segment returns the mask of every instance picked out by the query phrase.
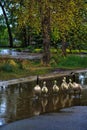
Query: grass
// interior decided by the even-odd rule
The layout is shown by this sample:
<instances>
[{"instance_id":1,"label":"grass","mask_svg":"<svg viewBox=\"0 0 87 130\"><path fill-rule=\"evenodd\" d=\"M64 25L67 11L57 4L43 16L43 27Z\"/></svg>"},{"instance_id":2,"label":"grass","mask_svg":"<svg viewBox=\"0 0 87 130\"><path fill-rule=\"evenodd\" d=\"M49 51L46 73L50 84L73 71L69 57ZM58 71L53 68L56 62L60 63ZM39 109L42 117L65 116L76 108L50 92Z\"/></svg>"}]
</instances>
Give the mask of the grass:
<instances>
[{"instance_id":1,"label":"grass","mask_svg":"<svg viewBox=\"0 0 87 130\"><path fill-rule=\"evenodd\" d=\"M59 67L61 67L74 68L72 69L77 68L87 68L87 56L82 57L80 56L74 55L70 55L64 58L61 58L59 63L58 66Z\"/></svg>"},{"instance_id":2,"label":"grass","mask_svg":"<svg viewBox=\"0 0 87 130\"><path fill-rule=\"evenodd\" d=\"M12 60L9 60L7 61L0 62L0 80L7 80L17 78L28 77L26 76L37 75L44 74L48 73L52 70L51 67L46 67L41 64L40 61L35 61L23 60L22 62L18 61L20 62Z\"/></svg>"},{"instance_id":3,"label":"grass","mask_svg":"<svg viewBox=\"0 0 87 130\"><path fill-rule=\"evenodd\" d=\"M42 61L33 61L25 60L21 61L11 60L13 59L9 60L6 60L6 62L3 58L3 61L0 62L0 80L7 80L17 78L25 77L33 75L37 75L46 74L51 72L57 68L70 69L76 69L81 68L79 69L87 68L87 56L81 57L82 56L73 55L69 55L66 57L62 57L55 54L56 55L53 55L49 65L48 67L44 66L41 62Z\"/></svg>"},{"instance_id":4,"label":"grass","mask_svg":"<svg viewBox=\"0 0 87 130\"><path fill-rule=\"evenodd\" d=\"M6 80L18 78L27 77L33 75L31 76L35 75L39 75L48 73L52 70L48 68L44 68L38 69L33 68L32 70L25 70L25 69L12 72L9 73L4 71L5 72L1 71L0 72L0 80Z\"/></svg>"}]
</instances>

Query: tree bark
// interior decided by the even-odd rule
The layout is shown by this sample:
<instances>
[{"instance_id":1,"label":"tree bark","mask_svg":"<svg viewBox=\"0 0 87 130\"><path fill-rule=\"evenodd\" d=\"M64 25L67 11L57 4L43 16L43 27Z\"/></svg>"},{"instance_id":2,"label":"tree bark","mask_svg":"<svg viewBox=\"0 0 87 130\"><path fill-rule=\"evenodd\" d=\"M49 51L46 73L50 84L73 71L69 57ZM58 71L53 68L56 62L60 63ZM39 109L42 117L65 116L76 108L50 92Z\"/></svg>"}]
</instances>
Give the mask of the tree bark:
<instances>
[{"instance_id":1,"label":"tree bark","mask_svg":"<svg viewBox=\"0 0 87 130\"><path fill-rule=\"evenodd\" d=\"M45 5L45 10L41 10L41 9L40 7L41 15L42 15L41 18L42 34L43 38L43 52L44 50L43 55L43 64L45 65L49 65L50 59L50 9L48 5L46 3Z\"/></svg>"},{"instance_id":2,"label":"tree bark","mask_svg":"<svg viewBox=\"0 0 87 130\"><path fill-rule=\"evenodd\" d=\"M8 20L8 18L5 11L4 7L1 2L0 0L0 5L2 9L3 13L6 23L8 29L9 41L10 47L13 47L13 39L11 30Z\"/></svg>"},{"instance_id":3,"label":"tree bark","mask_svg":"<svg viewBox=\"0 0 87 130\"><path fill-rule=\"evenodd\" d=\"M27 36L26 31L26 27L24 27L26 26L22 27L22 47L27 47Z\"/></svg>"},{"instance_id":4,"label":"tree bark","mask_svg":"<svg viewBox=\"0 0 87 130\"><path fill-rule=\"evenodd\" d=\"M65 40L62 40L62 55L65 56L66 56L66 44Z\"/></svg>"}]
</instances>

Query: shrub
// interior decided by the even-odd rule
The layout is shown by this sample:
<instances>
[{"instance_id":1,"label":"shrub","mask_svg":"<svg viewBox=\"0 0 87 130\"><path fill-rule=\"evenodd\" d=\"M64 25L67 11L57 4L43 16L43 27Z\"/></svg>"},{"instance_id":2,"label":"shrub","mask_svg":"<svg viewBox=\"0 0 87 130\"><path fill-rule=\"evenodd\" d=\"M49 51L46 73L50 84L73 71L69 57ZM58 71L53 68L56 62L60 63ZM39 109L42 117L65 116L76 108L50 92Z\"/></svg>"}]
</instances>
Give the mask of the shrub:
<instances>
[{"instance_id":1,"label":"shrub","mask_svg":"<svg viewBox=\"0 0 87 130\"><path fill-rule=\"evenodd\" d=\"M9 60L8 62L11 66L18 67L18 64L13 60Z\"/></svg>"},{"instance_id":2,"label":"shrub","mask_svg":"<svg viewBox=\"0 0 87 130\"><path fill-rule=\"evenodd\" d=\"M4 71L9 72L13 72L14 71L14 67L11 65L7 63L5 64L0 68Z\"/></svg>"},{"instance_id":3,"label":"shrub","mask_svg":"<svg viewBox=\"0 0 87 130\"><path fill-rule=\"evenodd\" d=\"M52 67L56 67L57 65L57 63L55 59L53 58L51 58L50 63L50 64Z\"/></svg>"},{"instance_id":4,"label":"shrub","mask_svg":"<svg viewBox=\"0 0 87 130\"><path fill-rule=\"evenodd\" d=\"M22 70L23 69L28 69L30 67L31 63L27 60L23 60L21 63Z\"/></svg>"}]
</instances>

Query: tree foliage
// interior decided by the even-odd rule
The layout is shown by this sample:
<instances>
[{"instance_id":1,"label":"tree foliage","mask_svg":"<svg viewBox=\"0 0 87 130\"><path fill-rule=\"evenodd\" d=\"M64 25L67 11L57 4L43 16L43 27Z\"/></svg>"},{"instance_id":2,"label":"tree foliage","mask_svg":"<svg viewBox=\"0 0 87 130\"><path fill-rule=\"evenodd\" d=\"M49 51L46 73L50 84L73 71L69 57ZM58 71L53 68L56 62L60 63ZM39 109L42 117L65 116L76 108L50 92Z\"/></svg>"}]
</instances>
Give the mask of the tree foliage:
<instances>
[{"instance_id":1,"label":"tree foliage","mask_svg":"<svg viewBox=\"0 0 87 130\"><path fill-rule=\"evenodd\" d=\"M58 40L62 41L61 43L62 47L63 55L66 55L66 43L69 42L69 45L78 45L78 43L82 44L86 42L87 26L87 5L85 0L54 0L13 0L5 0L6 6L6 10L7 10L10 22L10 25L12 22L12 26L14 30L20 34L20 38L22 39L24 46L28 45L30 44L26 44L27 42L31 43L31 40L33 36L33 34L41 34L42 36L43 43L42 43L44 51L44 55L46 63L44 64L48 64L50 60L50 46L51 40L49 39L52 39L53 43L55 40L55 44Z\"/></svg>"},{"instance_id":2,"label":"tree foliage","mask_svg":"<svg viewBox=\"0 0 87 130\"><path fill-rule=\"evenodd\" d=\"M9 46L12 47L13 47L13 39L11 30L8 18L6 13L6 9L5 4L6 6L6 1L2 1L4 0L0 1L0 6L2 10L5 20L7 26L9 38Z\"/></svg>"}]
</instances>

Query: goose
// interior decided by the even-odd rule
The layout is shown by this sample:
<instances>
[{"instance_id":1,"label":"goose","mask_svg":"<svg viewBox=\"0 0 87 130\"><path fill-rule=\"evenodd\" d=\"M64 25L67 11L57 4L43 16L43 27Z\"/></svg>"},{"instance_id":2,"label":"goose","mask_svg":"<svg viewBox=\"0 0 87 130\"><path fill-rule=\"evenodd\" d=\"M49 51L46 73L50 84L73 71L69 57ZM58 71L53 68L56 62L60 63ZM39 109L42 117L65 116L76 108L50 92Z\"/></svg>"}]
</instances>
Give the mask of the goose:
<instances>
[{"instance_id":1,"label":"goose","mask_svg":"<svg viewBox=\"0 0 87 130\"><path fill-rule=\"evenodd\" d=\"M68 85L66 81L66 77L64 77L62 81L61 88L61 90L68 90Z\"/></svg>"},{"instance_id":2,"label":"goose","mask_svg":"<svg viewBox=\"0 0 87 130\"><path fill-rule=\"evenodd\" d=\"M43 94L47 94L48 92L48 88L46 86L46 82L44 80L43 85L42 90L41 90Z\"/></svg>"},{"instance_id":3,"label":"goose","mask_svg":"<svg viewBox=\"0 0 87 130\"><path fill-rule=\"evenodd\" d=\"M59 87L57 85L57 81L55 79L53 87L53 93L58 93L59 91Z\"/></svg>"},{"instance_id":4,"label":"goose","mask_svg":"<svg viewBox=\"0 0 87 130\"><path fill-rule=\"evenodd\" d=\"M82 86L80 84L76 83L76 79L75 76L76 78L75 73L72 73L73 84L72 88L74 92L74 93L78 91L80 95L82 88Z\"/></svg>"},{"instance_id":5,"label":"goose","mask_svg":"<svg viewBox=\"0 0 87 130\"><path fill-rule=\"evenodd\" d=\"M82 90L82 86L79 84L75 82L73 82L73 87L74 93L77 91L79 91L79 95L80 94Z\"/></svg>"},{"instance_id":6,"label":"goose","mask_svg":"<svg viewBox=\"0 0 87 130\"><path fill-rule=\"evenodd\" d=\"M71 90L75 87L74 86L71 79L69 79L68 87L70 91Z\"/></svg>"},{"instance_id":7,"label":"goose","mask_svg":"<svg viewBox=\"0 0 87 130\"><path fill-rule=\"evenodd\" d=\"M40 88L38 81L39 83L39 77L37 75L37 83L35 87L34 88L34 94L36 95L40 95L41 93L41 86Z\"/></svg>"}]
</instances>

